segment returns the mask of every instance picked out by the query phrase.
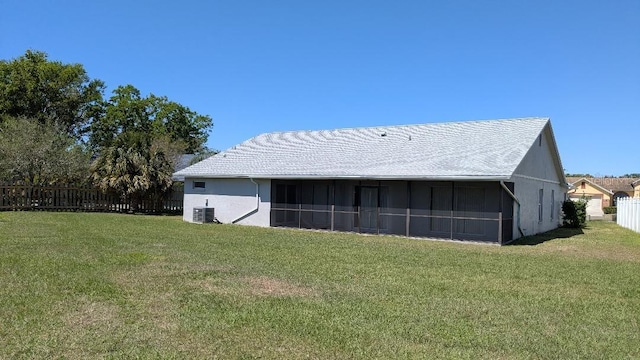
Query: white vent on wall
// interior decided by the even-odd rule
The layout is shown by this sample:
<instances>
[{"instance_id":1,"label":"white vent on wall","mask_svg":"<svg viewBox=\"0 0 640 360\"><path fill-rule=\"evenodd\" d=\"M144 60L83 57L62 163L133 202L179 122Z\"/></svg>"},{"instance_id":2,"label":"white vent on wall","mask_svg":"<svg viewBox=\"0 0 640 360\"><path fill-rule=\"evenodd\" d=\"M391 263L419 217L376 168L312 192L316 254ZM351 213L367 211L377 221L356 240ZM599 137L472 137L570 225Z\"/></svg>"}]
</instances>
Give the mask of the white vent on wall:
<instances>
[{"instance_id":1,"label":"white vent on wall","mask_svg":"<svg viewBox=\"0 0 640 360\"><path fill-rule=\"evenodd\" d=\"M196 223L210 223L214 222L214 208L202 207L198 207L200 208L194 208L193 211L193 222Z\"/></svg>"}]
</instances>

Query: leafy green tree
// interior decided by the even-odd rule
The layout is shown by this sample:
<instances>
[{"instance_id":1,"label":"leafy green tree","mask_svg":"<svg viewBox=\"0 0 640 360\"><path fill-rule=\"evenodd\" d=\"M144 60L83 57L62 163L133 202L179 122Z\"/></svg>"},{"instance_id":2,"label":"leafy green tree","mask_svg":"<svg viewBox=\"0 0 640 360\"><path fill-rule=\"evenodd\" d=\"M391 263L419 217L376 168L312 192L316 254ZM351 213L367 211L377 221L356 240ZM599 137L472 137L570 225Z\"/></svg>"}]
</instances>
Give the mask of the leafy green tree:
<instances>
[{"instance_id":1,"label":"leafy green tree","mask_svg":"<svg viewBox=\"0 0 640 360\"><path fill-rule=\"evenodd\" d=\"M46 123L41 123L32 119L5 117L0 124L0 181L33 185L44 185L58 182L73 183L79 183L87 181L89 173L90 156L80 144L54 124Z\"/></svg>"},{"instance_id":2,"label":"leafy green tree","mask_svg":"<svg viewBox=\"0 0 640 360\"><path fill-rule=\"evenodd\" d=\"M147 147L153 139L167 137L172 141L184 144L186 153L195 153L206 151L206 144L208 133L212 126L211 117L198 114L187 107L169 100L165 97L156 96L152 94L147 97L142 97L139 90L131 85L117 87L113 92L113 96L107 101L102 102L100 113L91 126L90 144L97 150L111 146L130 146L132 142L146 142Z\"/></svg>"},{"instance_id":3,"label":"leafy green tree","mask_svg":"<svg viewBox=\"0 0 640 360\"><path fill-rule=\"evenodd\" d=\"M83 66L79 64L66 64L56 61L49 61L45 52L27 50L25 54L10 61L0 60L0 115L5 115L36 120L42 124L53 124L61 129L79 141L85 133L96 111L95 107L102 98L105 84L101 81L89 78Z\"/></svg>"}]
</instances>

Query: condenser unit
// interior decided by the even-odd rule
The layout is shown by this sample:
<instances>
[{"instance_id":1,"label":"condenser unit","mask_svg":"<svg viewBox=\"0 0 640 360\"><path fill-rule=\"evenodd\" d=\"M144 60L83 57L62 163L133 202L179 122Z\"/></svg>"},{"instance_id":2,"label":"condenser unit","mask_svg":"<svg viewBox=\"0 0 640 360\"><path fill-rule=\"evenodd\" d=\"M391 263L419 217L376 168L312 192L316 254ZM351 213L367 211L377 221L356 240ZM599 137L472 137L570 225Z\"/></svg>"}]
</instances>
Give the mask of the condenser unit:
<instances>
[{"instance_id":1,"label":"condenser unit","mask_svg":"<svg viewBox=\"0 0 640 360\"><path fill-rule=\"evenodd\" d=\"M193 222L196 223L210 223L214 222L214 208L202 207L198 207L200 208L193 208Z\"/></svg>"}]
</instances>

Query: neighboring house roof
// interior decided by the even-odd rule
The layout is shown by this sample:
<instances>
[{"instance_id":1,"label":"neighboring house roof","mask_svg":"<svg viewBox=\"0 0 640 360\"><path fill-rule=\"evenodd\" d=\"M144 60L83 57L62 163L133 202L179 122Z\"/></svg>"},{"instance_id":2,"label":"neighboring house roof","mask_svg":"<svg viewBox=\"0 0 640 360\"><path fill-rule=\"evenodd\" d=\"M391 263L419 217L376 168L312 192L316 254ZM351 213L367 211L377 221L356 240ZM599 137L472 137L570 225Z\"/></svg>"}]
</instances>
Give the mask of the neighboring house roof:
<instances>
[{"instance_id":1,"label":"neighboring house roof","mask_svg":"<svg viewBox=\"0 0 640 360\"><path fill-rule=\"evenodd\" d=\"M178 172L186 168L190 165L191 160L195 157L195 154L184 154L179 157L179 158L175 166L175 171ZM184 181L184 176L178 175L174 173L173 177L172 178L173 181Z\"/></svg>"},{"instance_id":2,"label":"neighboring house roof","mask_svg":"<svg viewBox=\"0 0 640 360\"><path fill-rule=\"evenodd\" d=\"M576 190L576 193L579 189L579 185L583 182L588 183L593 187L600 191L600 192L605 193L611 195L613 195L613 191L610 190L592 181L591 182L591 178L575 178L569 177L571 178L567 178L568 183L569 183L573 190Z\"/></svg>"},{"instance_id":3,"label":"neighboring house roof","mask_svg":"<svg viewBox=\"0 0 640 360\"><path fill-rule=\"evenodd\" d=\"M421 179L487 179L508 180L549 122L549 118L520 118L511 119L423 124L417 125L388 126L312 131L298 131L267 133L259 135L209 158L177 172L177 176L196 177L312 178Z\"/></svg>"},{"instance_id":4,"label":"neighboring house roof","mask_svg":"<svg viewBox=\"0 0 640 360\"><path fill-rule=\"evenodd\" d=\"M567 181L573 186L578 187L582 181L589 183L595 187L602 190L606 193L611 195L616 192L622 191L627 192L633 191L634 189L633 183L640 181L640 179L634 178L622 178L600 177L567 177Z\"/></svg>"}]
</instances>

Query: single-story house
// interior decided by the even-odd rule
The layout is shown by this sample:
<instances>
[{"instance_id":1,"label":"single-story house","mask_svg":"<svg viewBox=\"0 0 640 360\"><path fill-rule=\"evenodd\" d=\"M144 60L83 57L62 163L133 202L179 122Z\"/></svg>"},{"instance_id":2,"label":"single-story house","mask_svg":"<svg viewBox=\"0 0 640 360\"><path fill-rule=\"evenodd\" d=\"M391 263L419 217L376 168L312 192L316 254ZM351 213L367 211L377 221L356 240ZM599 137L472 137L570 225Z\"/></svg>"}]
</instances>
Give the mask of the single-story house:
<instances>
[{"instance_id":1,"label":"single-story house","mask_svg":"<svg viewBox=\"0 0 640 360\"><path fill-rule=\"evenodd\" d=\"M366 233L507 243L521 236L534 234L557 228L561 221L561 203L566 198L567 184L549 118L520 118L512 119L336 129L332 130L275 132L259 135L176 173L185 178L184 221L190 221L206 207L213 208L215 218L222 223L333 230Z\"/></svg>"},{"instance_id":2,"label":"single-story house","mask_svg":"<svg viewBox=\"0 0 640 360\"><path fill-rule=\"evenodd\" d=\"M640 197L640 179L636 178L593 177L566 177L570 187L568 194L569 198L573 200L577 200L584 197L588 200L587 207L587 214L593 219L602 218L604 214L603 208L616 205L617 199L627 197Z\"/></svg>"}]
</instances>

